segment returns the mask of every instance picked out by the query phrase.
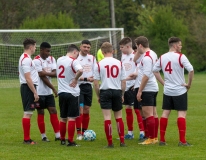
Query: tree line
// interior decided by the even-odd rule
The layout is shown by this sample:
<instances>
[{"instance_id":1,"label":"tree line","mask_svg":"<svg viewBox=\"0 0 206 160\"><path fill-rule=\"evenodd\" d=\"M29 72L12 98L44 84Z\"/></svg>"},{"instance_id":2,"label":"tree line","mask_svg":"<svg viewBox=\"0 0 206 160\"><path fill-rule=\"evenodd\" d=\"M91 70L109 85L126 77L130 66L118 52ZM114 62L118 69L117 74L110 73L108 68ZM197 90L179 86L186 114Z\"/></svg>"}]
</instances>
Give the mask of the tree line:
<instances>
[{"instance_id":1,"label":"tree line","mask_svg":"<svg viewBox=\"0 0 206 160\"><path fill-rule=\"evenodd\" d=\"M124 28L125 36L128 36L134 39L136 37L142 35L147 36L150 42L150 47L159 55L160 55L168 51L167 41L169 37L174 36L180 37L183 42L183 48L182 52L188 56L196 71L205 71L206 67L206 43L206 0L129 0L114 0L115 6L116 28ZM0 29L52 29L61 28L59 29L68 28L66 29L75 28L108 28L111 26L110 11L110 0L104 0L99 1L95 0L52 0L48 1L36 0L21 0L17 1L9 0L0 0Z\"/></svg>"}]
</instances>

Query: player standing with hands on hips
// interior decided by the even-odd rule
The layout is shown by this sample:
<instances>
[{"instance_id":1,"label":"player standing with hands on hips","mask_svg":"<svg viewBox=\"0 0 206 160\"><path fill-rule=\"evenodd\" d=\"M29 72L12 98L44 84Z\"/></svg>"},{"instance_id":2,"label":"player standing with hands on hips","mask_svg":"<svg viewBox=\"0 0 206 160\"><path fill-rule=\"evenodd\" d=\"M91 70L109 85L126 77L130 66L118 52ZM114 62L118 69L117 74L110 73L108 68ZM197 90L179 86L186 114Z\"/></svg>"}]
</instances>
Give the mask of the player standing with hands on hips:
<instances>
[{"instance_id":1,"label":"player standing with hands on hips","mask_svg":"<svg viewBox=\"0 0 206 160\"><path fill-rule=\"evenodd\" d=\"M30 120L31 118L36 105L38 105L38 103L39 97L36 90L36 86L38 85L38 74L34 63L31 58L31 54L32 56L35 52L36 48L36 41L30 38L26 38L23 43L24 49L24 53L20 56L19 63L19 73L20 85L21 83L20 89L23 107L24 112L22 120L23 131L24 135L24 139L23 143L26 144L30 144L32 145L37 143L31 139L30 136L30 127L31 125Z\"/></svg>"},{"instance_id":2,"label":"player standing with hands on hips","mask_svg":"<svg viewBox=\"0 0 206 160\"><path fill-rule=\"evenodd\" d=\"M61 144L64 145L66 144L65 136L66 132L66 125L68 121L67 131L68 129L68 145L66 146L78 146L73 140L74 135L75 131L75 120L79 115L79 99L80 91L79 87L78 82L79 77L83 74L83 69L79 62L76 58L78 57L79 53L79 49L76 45L72 44L68 46L67 55L62 57L58 58L57 63L57 70L58 90L60 111L60 113L61 120L60 121L60 130Z\"/></svg>"},{"instance_id":3,"label":"player standing with hands on hips","mask_svg":"<svg viewBox=\"0 0 206 160\"><path fill-rule=\"evenodd\" d=\"M156 63L153 69L155 75L157 79L164 87L163 103L162 106L163 112L160 121L160 141L159 145L166 145L165 136L165 134L168 122L168 118L170 114L171 110L177 110L178 116L177 120L177 124L179 132L179 141L178 146L191 146L186 140L185 136L186 134L186 119L187 105L188 107L187 100L187 93L190 88L194 74L193 66L191 65L189 61L185 55L181 53L182 44L181 40L177 37L171 37L168 41L169 48L169 52L166 53L160 56L159 60ZM184 73L184 67L188 72L188 81L187 85L185 82ZM164 81L162 78L159 72L161 70L162 70L164 75Z\"/></svg>"},{"instance_id":4,"label":"player standing with hands on hips","mask_svg":"<svg viewBox=\"0 0 206 160\"><path fill-rule=\"evenodd\" d=\"M112 139L111 113L111 108L113 112L114 110L114 115L116 120L117 128L120 140L120 144L121 148L126 146L124 142L124 124L122 118L122 103L126 85L126 80L125 82L126 77L124 67L123 67L121 62L113 57L113 49L112 45L108 42L104 42L101 47L102 53L103 53L105 58L98 63L95 67L94 78L94 86L97 97L101 107L104 118L104 128L106 136L108 143L108 148L112 148L114 147ZM99 88L99 85L99 81L101 81L101 84Z\"/></svg>"}]
</instances>

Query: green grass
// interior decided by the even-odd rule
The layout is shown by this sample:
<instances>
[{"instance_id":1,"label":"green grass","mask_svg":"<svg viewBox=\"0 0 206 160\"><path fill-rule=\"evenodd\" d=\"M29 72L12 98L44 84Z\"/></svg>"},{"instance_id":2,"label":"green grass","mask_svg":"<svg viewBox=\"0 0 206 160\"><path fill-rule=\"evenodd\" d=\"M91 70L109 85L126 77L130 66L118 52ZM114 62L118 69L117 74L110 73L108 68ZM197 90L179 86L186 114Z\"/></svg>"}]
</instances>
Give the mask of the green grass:
<instances>
[{"instance_id":1,"label":"green grass","mask_svg":"<svg viewBox=\"0 0 206 160\"><path fill-rule=\"evenodd\" d=\"M176 121L177 114L174 110L170 116L166 136L167 144L169 145L165 146L154 145L146 146L139 145L137 140L139 133L136 121L134 127L135 139L126 141L128 147L124 148L119 147L119 142L116 138L118 137L116 129L116 125L114 119L112 120L113 128L113 140L115 147L114 149L106 149L103 147L107 144L104 132L102 112L96 99L96 95L94 95L93 104L91 111L91 116L89 129L93 129L97 135L97 139L93 142L77 141L82 146L74 148L62 146L57 142L54 141L54 134L49 119L49 115L47 111L45 116L47 136L51 141L50 143L42 142L36 121L36 112L34 112L31 123L31 138L37 141L39 144L31 146L22 144L23 138L21 119L23 114L20 93L19 88L1 88L0 105L1 110L0 115L0 159L5 160L27 159L32 160L39 159L43 160L62 159L69 159L78 160L82 159L115 160L124 160L142 159L146 160L157 159L192 159L190 160L199 159L205 159L206 154L205 151L205 144L206 140L205 136L206 130L206 124L205 126L206 118L205 114L206 109L205 92L206 85L205 80L205 74L196 74L194 78L193 83L188 95L189 103L187 118L187 140L194 145L191 147L178 147L178 131ZM161 86L158 96L158 111L159 117L161 116L162 88ZM125 113L123 109L123 118L125 123ZM125 132L127 131L126 122L125 124ZM58 99L55 100L58 107Z\"/></svg>"}]
</instances>

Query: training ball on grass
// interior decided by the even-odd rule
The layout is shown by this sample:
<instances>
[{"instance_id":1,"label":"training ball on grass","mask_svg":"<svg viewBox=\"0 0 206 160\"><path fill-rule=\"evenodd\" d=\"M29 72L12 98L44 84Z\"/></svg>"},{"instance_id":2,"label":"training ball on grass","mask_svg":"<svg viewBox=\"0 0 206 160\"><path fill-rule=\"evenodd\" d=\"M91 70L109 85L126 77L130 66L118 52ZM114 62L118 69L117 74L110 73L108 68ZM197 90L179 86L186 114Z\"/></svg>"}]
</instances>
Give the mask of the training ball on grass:
<instances>
[{"instance_id":1,"label":"training ball on grass","mask_svg":"<svg viewBox=\"0 0 206 160\"><path fill-rule=\"evenodd\" d=\"M92 130L86 130L83 135L83 139L86 141L94 141L96 138L96 133Z\"/></svg>"}]
</instances>

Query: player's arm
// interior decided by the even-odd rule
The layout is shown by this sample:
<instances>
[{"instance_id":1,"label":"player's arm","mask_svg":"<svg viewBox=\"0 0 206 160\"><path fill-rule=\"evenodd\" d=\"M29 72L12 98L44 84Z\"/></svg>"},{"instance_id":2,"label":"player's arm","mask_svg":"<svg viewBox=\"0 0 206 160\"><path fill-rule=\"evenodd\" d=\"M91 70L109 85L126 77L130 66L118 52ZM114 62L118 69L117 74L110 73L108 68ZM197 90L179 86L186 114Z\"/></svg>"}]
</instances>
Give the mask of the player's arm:
<instances>
[{"instance_id":1,"label":"player's arm","mask_svg":"<svg viewBox=\"0 0 206 160\"><path fill-rule=\"evenodd\" d=\"M124 94L126 87L126 80L121 80L121 84L122 96L124 96Z\"/></svg>"},{"instance_id":2,"label":"player's arm","mask_svg":"<svg viewBox=\"0 0 206 160\"><path fill-rule=\"evenodd\" d=\"M189 72L188 77L188 82L186 88L189 89L190 89L194 75L194 70L193 70Z\"/></svg>"},{"instance_id":3,"label":"player's arm","mask_svg":"<svg viewBox=\"0 0 206 160\"><path fill-rule=\"evenodd\" d=\"M99 101L100 95L99 91L100 93L99 86L99 81L98 80L94 80L94 86L95 92L97 96L97 97Z\"/></svg>"},{"instance_id":4,"label":"player's arm","mask_svg":"<svg viewBox=\"0 0 206 160\"><path fill-rule=\"evenodd\" d=\"M158 81L164 86L164 81L161 76L160 73L161 72L153 72L153 73Z\"/></svg>"},{"instance_id":5,"label":"player's arm","mask_svg":"<svg viewBox=\"0 0 206 160\"><path fill-rule=\"evenodd\" d=\"M138 51L137 51L134 56L133 60L136 64L138 60L139 62L141 55Z\"/></svg>"},{"instance_id":6,"label":"player's arm","mask_svg":"<svg viewBox=\"0 0 206 160\"><path fill-rule=\"evenodd\" d=\"M47 72L45 73L44 71L44 76L55 77L56 77L56 69L53 69L52 72Z\"/></svg>"},{"instance_id":7,"label":"player's arm","mask_svg":"<svg viewBox=\"0 0 206 160\"><path fill-rule=\"evenodd\" d=\"M32 92L33 92L34 96L34 97L35 101L34 99L35 102L39 100L39 97L36 90L32 81L30 72L26 72L28 73L24 73L24 74L27 84Z\"/></svg>"}]
</instances>

